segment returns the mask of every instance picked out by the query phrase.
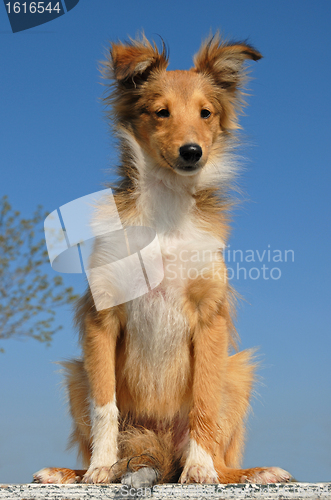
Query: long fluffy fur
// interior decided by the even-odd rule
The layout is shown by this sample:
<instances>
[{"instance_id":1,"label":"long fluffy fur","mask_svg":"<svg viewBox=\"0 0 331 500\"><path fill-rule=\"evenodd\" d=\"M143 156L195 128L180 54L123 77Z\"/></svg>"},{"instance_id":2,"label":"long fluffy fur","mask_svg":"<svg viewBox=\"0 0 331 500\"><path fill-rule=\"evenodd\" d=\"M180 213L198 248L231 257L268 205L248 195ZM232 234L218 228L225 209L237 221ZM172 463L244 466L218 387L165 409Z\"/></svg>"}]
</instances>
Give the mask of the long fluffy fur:
<instances>
[{"instance_id":1,"label":"long fluffy fur","mask_svg":"<svg viewBox=\"0 0 331 500\"><path fill-rule=\"evenodd\" d=\"M255 362L251 351L230 354L238 341L233 322L234 293L229 284L221 250L227 239L229 230L228 210L230 206L228 190L236 170L232 154L238 122L237 115L243 105L244 63L246 59L259 60L261 54L246 43L224 43L217 34L205 42L194 59L195 66L190 71L167 71L168 59L164 44L161 51L144 37L124 43L113 43L103 69L106 85L105 104L121 151L121 163L118 171L119 181L115 188L116 206L123 226L150 226L157 232L162 254L165 274L162 283L148 293L127 303L97 312L90 291L79 301L76 313L84 359L65 363L68 391L74 426L71 443L77 445L88 471L46 470L36 474L37 481L61 476L63 481L82 479L94 483L119 481L125 472L138 470L143 466L157 470L157 481L205 482L274 481L288 479L289 475L280 469L240 469L249 399L254 379ZM95 286L100 296L109 294L115 286L105 271L96 273ZM105 227L112 216L110 203L104 200L97 209L94 224ZM106 241L96 243L91 263L98 266L109 250Z\"/></svg>"}]
</instances>

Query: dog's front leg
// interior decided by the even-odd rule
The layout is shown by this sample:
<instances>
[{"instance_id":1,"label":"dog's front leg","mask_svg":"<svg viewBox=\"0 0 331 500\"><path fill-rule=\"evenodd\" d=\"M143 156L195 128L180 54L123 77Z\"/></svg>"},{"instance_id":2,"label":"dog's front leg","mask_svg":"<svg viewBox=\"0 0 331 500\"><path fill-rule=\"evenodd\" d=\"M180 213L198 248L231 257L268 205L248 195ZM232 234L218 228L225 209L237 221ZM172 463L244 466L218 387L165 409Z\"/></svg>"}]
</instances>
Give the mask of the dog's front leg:
<instances>
[{"instance_id":1,"label":"dog's front leg","mask_svg":"<svg viewBox=\"0 0 331 500\"><path fill-rule=\"evenodd\" d=\"M116 401L115 370L115 361L116 343L120 329L120 323L117 316L109 312L106 314L96 313L95 316L87 316L83 343L84 353L84 365L89 378L91 403L91 421L92 455L90 465L82 481L89 483L107 483L112 482L113 476L112 466L117 460L118 416Z\"/></svg>"},{"instance_id":2,"label":"dog's front leg","mask_svg":"<svg viewBox=\"0 0 331 500\"><path fill-rule=\"evenodd\" d=\"M199 320L194 330L193 339L193 372L192 405L189 417L190 435L183 472L180 479L181 483L195 482L200 483L218 483L218 479L213 460L215 454L218 438L218 425L222 394L222 386L227 365L228 353L228 328L226 319L215 313L212 318L205 321Z\"/></svg>"}]
</instances>

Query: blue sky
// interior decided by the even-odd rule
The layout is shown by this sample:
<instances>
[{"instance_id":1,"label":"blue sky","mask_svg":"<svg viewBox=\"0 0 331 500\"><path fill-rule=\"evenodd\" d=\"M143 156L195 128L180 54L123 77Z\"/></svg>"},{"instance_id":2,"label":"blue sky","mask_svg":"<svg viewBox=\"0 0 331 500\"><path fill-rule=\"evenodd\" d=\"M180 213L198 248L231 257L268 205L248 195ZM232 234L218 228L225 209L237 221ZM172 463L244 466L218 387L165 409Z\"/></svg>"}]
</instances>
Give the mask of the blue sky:
<instances>
[{"instance_id":1,"label":"blue sky","mask_svg":"<svg viewBox=\"0 0 331 500\"><path fill-rule=\"evenodd\" d=\"M244 298L240 305L237 324L243 348L259 346L261 380L253 400L244 466L278 465L288 470L300 481L331 481L331 466L330 259L330 168L331 152L330 129L330 81L331 3L302 0L241 1L205 0L154 2L141 0L121 2L80 0L77 6L65 15L45 25L15 34L11 33L4 5L0 10L1 67L0 88L0 195L7 194L16 209L29 217L39 203L50 212L65 203L103 188L111 176L111 169L116 163L117 154L102 114L100 76L97 68L108 41L133 36L143 29L148 38L163 37L170 49L170 69L188 69L201 42L210 32L219 29L229 38L249 40L265 56L259 63L250 63L253 79L250 83L249 106L241 120L247 145L240 153L247 158L240 182L246 200L236 212L229 250L253 251L256 261L239 263L252 276L243 272L232 282ZM76 466L75 452L65 452L70 424L56 361L78 355L71 311L65 307L57 313L58 322L64 326L49 348L34 341L23 342L9 340L3 345L6 352L0 355L1 386L0 441L0 482L30 482L33 472L45 466ZM286 250L293 250L294 257L282 262L268 261L268 251L278 250L284 261ZM75 285L77 291L84 291L84 277L66 275L66 283ZM262 265L270 269L278 279L263 279ZM229 262L235 270L238 262Z\"/></svg>"}]
</instances>

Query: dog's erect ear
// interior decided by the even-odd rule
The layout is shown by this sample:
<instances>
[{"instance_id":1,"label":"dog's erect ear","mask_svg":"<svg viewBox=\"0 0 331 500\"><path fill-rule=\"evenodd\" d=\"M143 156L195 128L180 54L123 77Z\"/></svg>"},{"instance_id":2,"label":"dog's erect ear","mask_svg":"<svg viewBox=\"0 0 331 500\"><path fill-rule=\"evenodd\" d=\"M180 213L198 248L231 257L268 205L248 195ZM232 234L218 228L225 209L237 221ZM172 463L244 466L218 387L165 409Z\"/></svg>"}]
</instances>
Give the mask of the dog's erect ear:
<instances>
[{"instance_id":1,"label":"dog's erect ear","mask_svg":"<svg viewBox=\"0 0 331 500\"><path fill-rule=\"evenodd\" d=\"M255 61L259 60L262 56L257 50L245 43L227 43L221 42L220 36L216 35L204 43L194 58L195 67L198 72L209 74L214 80L216 84L226 89L234 89L241 84L242 69L245 59L251 59Z\"/></svg>"},{"instance_id":2,"label":"dog's erect ear","mask_svg":"<svg viewBox=\"0 0 331 500\"><path fill-rule=\"evenodd\" d=\"M112 43L110 50L112 73L113 78L119 83L124 85L125 87L136 86L145 81L153 70L165 70L168 64L167 51L163 42L162 52L159 51L155 43L151 44L144 35L141 40L132 40L127 43Z\"/></svg>"},{"instance_id":3,"label":"dog's erect ear","mask_svg":"<svg viewBox=\"0 0 331 500\"><path fill-rule=\"evenodd\" d=\"M242 94L240 91L244 84L246 74L243 68L243 64L246 59L257 61L263 56L251 46L245 43L230 43L222 42L219 33L203 43L199 51L194 57L195 71L209 76L219 91L219 97L223 110L221 122L224 128L233 129L238 128L237 122L236 113L240 107L245 104Z\"/></svg>"}]
</instances>

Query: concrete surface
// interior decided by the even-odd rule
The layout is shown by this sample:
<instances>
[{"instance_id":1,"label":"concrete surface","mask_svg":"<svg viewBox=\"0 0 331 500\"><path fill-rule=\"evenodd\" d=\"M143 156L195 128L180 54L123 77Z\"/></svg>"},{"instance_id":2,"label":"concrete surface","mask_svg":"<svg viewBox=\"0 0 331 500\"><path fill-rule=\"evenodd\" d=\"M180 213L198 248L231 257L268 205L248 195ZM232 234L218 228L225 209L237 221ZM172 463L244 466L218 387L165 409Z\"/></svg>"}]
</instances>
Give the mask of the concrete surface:
<instances>
[{"instance_id":1,"label":"concrete surface","mask_svg":"<svg viewBox=\"0 0 331 500\"><path fill-rule=\"evenodd\" d=\"M83 484L61 485L19 484L0 485L0 499L13 500L75 500L100 499L131 500L135 499L146 500L150 499L159 500L172 500L176 499L197 500L231 500L249 499L278 500L299 500L303 499L322 500L326 499L331 500L331 483L289 483L281 484L257 485L253 484L211 485L197 485L193 484L187 485L171 484L159 485L149 488L135 489L120 485L87 485Z\"/></svg>"}]
</instances>

